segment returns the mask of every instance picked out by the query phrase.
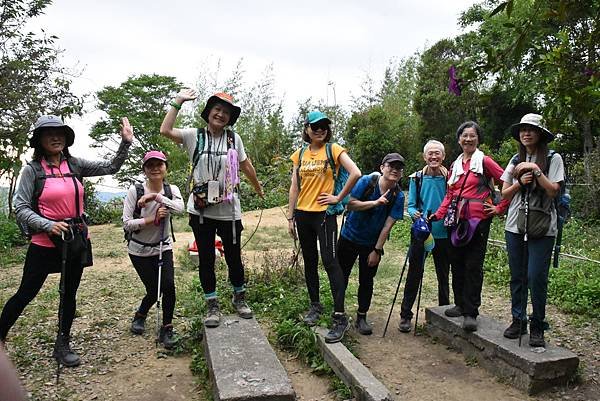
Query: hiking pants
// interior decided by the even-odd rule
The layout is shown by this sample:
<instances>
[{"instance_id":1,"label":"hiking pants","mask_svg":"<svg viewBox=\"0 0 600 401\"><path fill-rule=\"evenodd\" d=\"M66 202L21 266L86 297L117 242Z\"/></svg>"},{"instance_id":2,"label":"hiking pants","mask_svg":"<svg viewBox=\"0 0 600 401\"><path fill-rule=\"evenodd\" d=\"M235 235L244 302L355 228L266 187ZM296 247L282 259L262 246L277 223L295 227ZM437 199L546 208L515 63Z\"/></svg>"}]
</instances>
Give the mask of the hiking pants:
<instances>
[{"instance_id":1,"label":"hiking pants","mask_svg":"<svg viewBox=\"0 0 600 401\"><path fill-rule=\"evenodd\" d=\"M416 241L411 233L411 246L409 252L409 263L403 298L401 308L401 318L410 319L413 317L412 308L418 293L420 283L422 279L424 271L424 250L422 241ZM440 306L449 304L449 272L450 268L449 253L450 240L445 237L440 239L435 239L435 245L432 252L436 273L438 285L438 302ZM453 276L453 282L455 281Z\"/></svg>"},{"instance_id":2,"label":"hiking pants","mask_svg":"<svg viewBox=\"0 0 600 401\"><path fill-rule=\"evenodd\" d=\"M159 256L157 255L144 257L128 254L134 267L146 289L146 293L138 309L139 314L147 315L150 309L157 302L158 282L158 270ZM173 256L172 250L167 250L162 253L161 287L162 299L163 325L171 324L173 316L176 298L174 277Z\"/></svg>"},{"instance_id":3,"label":"hiking pants","mask_svg":"<svg viewBox=\"0 0 600 401\"><path fill-rule=\"evenodd\" d=\"M240 220L235 221L235 245L231 219L228 221L217 220L204 217L202 225L199 222L199 216L190 214L189 223L193 231L198 250L199 262L199 276L202 287L205 294L213 294L216 290L215 259L215 235L218 234L222 241L226 264L227 264L230 283L236 288L243 287L245 282L244 269L241 258L241 231L244 229Z\"/></svg>"},{"instance_id":4,"label":"hiking pants","mask_svg":"<svg viewBox=\"0 0 600 401\"><path fill-rule=\"evenodd\" d=\"M369 254L374 250L374 245L370 246L356 244L340 235L337 247L338 260L344 276L344 284L346 289L353 266L358 257L359 262L358 266L359 272L358 303L358 313L366 314L370 307L373 292L374 282L374 278L377 272L378 264L370 268L367 263Z\"/></svg>"},{"instance_id":5,"label":"hiking pants","mask_svg":"<svg viewBox=\"0 0 600 401\"><path fill-rule=\"evenodd\" d=\"M61 249L57 248L44 247L30 243L26 256L21 282L16 294L11 297L5 305L0 316L0 339L5 339L9 331L28 304L35 298L49 274L61 271ZM66 268L64 300L61 327L64 334L69 336L76 309L76 293L79 286L83 270L80 260L67 260Z\"/></svg>"},{"instance_id":6,"label":"hiking pants","mask_svg":"<svg viewBox=\"0 0 600 401\"><path fill-rule=\"evenodd\" d=\"M483 265L487 247L487 241L489 234L491 218L480 221L473 235L472 239L466 246L460 247L455 247L450 243L449 249L452 274L453 289L455 294L455 304L461 308L464 316L477 317L479 312L478 309L481 304L481 294L483 282Z\"/></svg>"},{"instance_id":7,"label":"hiking pants","mask_svg":"<svg viewBox=\"0 0 600 401\"><path fill-rule=\"evenodd\" d=\"M511 292L512 316L522 320L527 320L526 306L528 299L528 288L531 293L531 300L533 311L531 321L541 327L545 317L549 268L555 238L546 236L538 239L529 239L525 243L523 235L505 231L505 236L508 254L508 260L511 273L510 288Z\"/></svg>"},{"instance_id":8,"label":"hiking pants","mask_svg":"<svg viewBox=\"0 0 600 401\"><path fill-rule=\"evenodd\" d=\"M337 216L327 215L325 211L321 212L311 212L295 210L294 214L298 236L303 256L305 271L305 278L311 303L320 302L319 287L317 239L321 254L321 258L329 279L334 305L334 312L344 312L345 287L343 274L336 256L337 234Z\"/></svg>"}]
</instances>

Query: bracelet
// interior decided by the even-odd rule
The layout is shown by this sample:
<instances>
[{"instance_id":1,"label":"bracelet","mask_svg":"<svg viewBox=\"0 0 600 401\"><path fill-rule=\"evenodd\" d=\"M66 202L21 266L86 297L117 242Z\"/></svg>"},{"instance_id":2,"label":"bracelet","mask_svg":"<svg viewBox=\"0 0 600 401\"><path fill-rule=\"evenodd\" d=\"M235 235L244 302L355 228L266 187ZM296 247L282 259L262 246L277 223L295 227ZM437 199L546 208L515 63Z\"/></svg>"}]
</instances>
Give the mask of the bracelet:
<instances>
[{"instance_id":1,"label":"bracelet","mask_svg":"<svg viewBox=\"0 0 600 401\"><path fill-rule=\"evenodd\" d=\"M182 106L176 102L175 101L171 101L170 104L172 107L178 110L182 110L181 109Z\"/></svg>"},{"instance_id":2,"label":"bracelet","mask_svg":"<svg viewBox=\"0 0 600 401\"><path fill-rule=\"evenodd\" d=\"M374 250L379 256L383 256L384 255L384 251L382 247L382 249L379 249L375 248Z\"/></svg>"}]
</instances>

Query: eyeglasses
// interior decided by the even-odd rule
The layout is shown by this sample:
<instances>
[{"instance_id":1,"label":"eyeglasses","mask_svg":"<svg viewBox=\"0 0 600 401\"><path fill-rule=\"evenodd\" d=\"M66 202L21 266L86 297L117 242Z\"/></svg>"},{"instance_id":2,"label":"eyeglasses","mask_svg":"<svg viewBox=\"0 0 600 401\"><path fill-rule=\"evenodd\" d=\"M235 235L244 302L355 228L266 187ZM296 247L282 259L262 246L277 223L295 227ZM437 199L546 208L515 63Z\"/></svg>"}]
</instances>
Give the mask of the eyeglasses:
<instances>
[{"instance_id":1,"label":"eyeglasses","mask_svg":"<svg viewBox=\"0 0 600 401\"><path fill-rule=\"evenodd\" d=\"M404 167L405 166L400 163L387 163L386 166L391 169L397 170L398 171L402 171Z\"/></svg>"}]
</instances>

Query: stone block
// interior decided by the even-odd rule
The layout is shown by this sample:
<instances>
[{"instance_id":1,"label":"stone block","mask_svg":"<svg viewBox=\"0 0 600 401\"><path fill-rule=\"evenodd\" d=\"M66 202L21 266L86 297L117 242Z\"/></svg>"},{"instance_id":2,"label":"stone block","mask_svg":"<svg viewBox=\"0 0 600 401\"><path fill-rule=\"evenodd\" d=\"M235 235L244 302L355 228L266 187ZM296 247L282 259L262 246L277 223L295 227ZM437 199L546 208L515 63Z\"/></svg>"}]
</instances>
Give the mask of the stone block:
<instances>
[{"instance_id":1,"label":"stone block","mask_svg":"<svg viewBox=\"0 0 600 401\"><path fill-rule=\"evenodd\" d=\"M214 399L218 401L240 401L244 400L279 401L294 401L295 395L290 379L255 319L242 319L235 315L222 317L221 325L216 328L204 328L204 344L205 354L213 387Z\"/></svg>"},{"instance_id":2,"label":"stone block","mask_svg":"<svg viewBox=\"0 0 600 401\"><path fill-rule=\"evenodd\" d=\"M426 308L426 326L430 335L437 338L443 343L452 347L461 352L470 358L475 358L481 366L506 382L530 394L534 394L552 386L565 384L575 376L579 362L579 358L569 350L548 343L545 349L529 347L529 335L522 336L521 348L518 344L518 339L514 340L503 337L503 333L508 323L500 322L482 315L478 316L478 330L474 332L468 332L462 329L462 317L452 318L444 315L444 310L450 306Z\"/></svg>"}]
</instances>

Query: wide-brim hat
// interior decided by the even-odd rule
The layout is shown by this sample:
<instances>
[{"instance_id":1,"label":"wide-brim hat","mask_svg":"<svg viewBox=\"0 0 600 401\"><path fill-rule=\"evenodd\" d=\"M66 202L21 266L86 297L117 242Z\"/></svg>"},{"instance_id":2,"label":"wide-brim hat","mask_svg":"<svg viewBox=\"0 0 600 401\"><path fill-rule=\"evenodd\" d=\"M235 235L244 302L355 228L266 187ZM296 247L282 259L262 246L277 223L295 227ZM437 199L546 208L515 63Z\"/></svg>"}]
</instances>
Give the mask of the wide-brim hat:
<instances>
[{"instance_id":1,"label":"wide-brim hat","mask_svg":"<svg viewBox=\"0 0 600 401\"><path fill-rule=\"evenodd\" d=\"M34 125L33 133L29 141L30 147L36 148L40 146L39 140L42 132L50 128L62 128L65 133L65 148L73 145L75 136L74 132L72 128L65 124L61 118L55 115L43 115L37 119Z\"/></svg>"},{"instance_id":2,"label":"wide-brim hat","mask_svg":"<svg viewBox=\"0 0 600 401\"><path fill-rule=\"evenodd\" d=\"M148 151L144 156L142 163L142 169L149 160L154 159L160 160L168 164L166 155L163 152L155 150L151 150L153 151Z\"/></svg>"},{"instance_id":3,"label":"wide-brim hat","mask_svg":"<svg viewBox=\"0 0 600 401\"><path fill-rule=\"evenodd\" d=\"M481 219L477 218L469 218L460 220L457 226L452 230L451 237L451 242L453 246L457 247L461 247L465 246L470 243Z\"/></svg>"},{"instance_id":4,"label":"wide-brim hat","mask_svg":"<svg viewBox=\"0 0 600 401\"><path fill-rule=\"evenodd\" d=\"M233 97L231 95L221 92L214 94L208 99L204 108L200 116L208 123L208 118L210 110L218 103L223 103L231 107L230 119L228 123L229 126L233 126L239 117L241 110L240 106L235 105Z\"/></svg>"},{"instance_id":5,"label":"wide-brim hat","mask_svg":"<svg viewBox=\"0 0 600 401\"><path fill-rule=\"evenodd\" d=\"M520 142L520 128L527 125L537 127L543 134L543 138L546 142L550 142L554 139L554 135L550 131L544 127L544 121L542 116L534 113L530 113L523 116L520 122L511 126L511 134L516 140Z\"/></svg>"}]
</instances>

